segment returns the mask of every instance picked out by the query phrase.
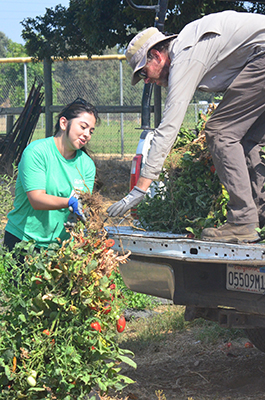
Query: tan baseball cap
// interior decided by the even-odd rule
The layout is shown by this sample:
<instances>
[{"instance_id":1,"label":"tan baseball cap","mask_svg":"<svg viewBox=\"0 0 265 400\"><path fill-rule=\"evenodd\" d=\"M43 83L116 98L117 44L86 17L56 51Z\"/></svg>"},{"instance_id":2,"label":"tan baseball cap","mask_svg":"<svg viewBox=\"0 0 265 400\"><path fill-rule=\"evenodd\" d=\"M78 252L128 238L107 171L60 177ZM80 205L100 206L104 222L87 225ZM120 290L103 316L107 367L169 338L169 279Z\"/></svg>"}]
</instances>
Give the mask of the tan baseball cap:
<instances>
[{"instance_id":1,"label":"tan baseball cap","mask_svg":"<svg viewBox=\"0 0 265 400\"><path fill-rule=\"evenodd\" d=\"M150 27L137 34L131 41L128 46L125 54L128 61L133 70L133 72L131 84L134 85L140 81L140 77L138 77L137 72L145 66L147 62L147 54L150 48L154 47L158 43L167 39L179 36L176 34L168 36L165 35L156 28L154 27Z\"/></svg>"}]
</instances>

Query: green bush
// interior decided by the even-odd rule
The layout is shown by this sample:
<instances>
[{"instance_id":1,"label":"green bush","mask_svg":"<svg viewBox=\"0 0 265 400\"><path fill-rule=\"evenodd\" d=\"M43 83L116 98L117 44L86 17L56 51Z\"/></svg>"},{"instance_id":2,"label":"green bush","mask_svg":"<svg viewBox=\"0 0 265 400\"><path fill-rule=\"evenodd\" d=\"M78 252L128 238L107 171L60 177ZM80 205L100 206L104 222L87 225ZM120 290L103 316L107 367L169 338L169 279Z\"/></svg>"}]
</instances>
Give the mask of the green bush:
<instances>
[{"instance_id":1,"label":"green bush","mask_svg":"<svg viewBox=\"0 0 265 400\"><path fill-rule=\"evenodd\" d=\"M207 149L205 137L202 131L198 137L192 132L186 131L182 129L172 150L165 162L163 172L160 177L163 182L162 188L158 183L156 195L152 198L146 195L146 199L138 206L137 211L141 225L146 229L157 231L168 231L180 234L189 231L198 238L203 228L212 226L218 226L226 221L228 194L222 186L217 175L210 155ZM198 123L201 127L204 119Z\"/></svg>"}]
</instances>

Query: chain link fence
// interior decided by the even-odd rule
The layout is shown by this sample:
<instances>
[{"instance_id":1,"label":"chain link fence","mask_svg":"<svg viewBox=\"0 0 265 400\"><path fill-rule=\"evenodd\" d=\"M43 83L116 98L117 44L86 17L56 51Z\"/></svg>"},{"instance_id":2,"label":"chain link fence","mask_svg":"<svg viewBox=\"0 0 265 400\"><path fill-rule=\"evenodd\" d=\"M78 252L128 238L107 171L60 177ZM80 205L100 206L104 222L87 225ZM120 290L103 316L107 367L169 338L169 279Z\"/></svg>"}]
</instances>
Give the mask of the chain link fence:
<instances>
[{"instance_id":1,"label":"chain link fence","mask_svg":"<svg viewBox=\"0 0 265 400\"><path fill-rule=\"evenodd\" d=\"M52 65L53 104L63 106L71 102L78 97L82 97L96 106L140 106L141 102L144 83L142 82L135 86L131 86L131 69L125 60L107 58L103 60L84 60L76 58L68 61L55 61ZM96 129L90 143L90 151L99 157L115 157L134 156L141 131L141 113L100 113L101 124ZM18 63L8 59L0 60L0 107L23 107L33 82L39 83L43 82L43 63L23 62L23 58ZM183 125L189 129L194 129L198 118L198 113L203 107L198 104L190 104L184 120ZM32 140L45 137L45 115L41 115ZM6 131L6 116L0 116L0 134L4 135ZM166 89L162 88L162 105L166 96ZM151 119L151 126L154 126L154 119L152 114ZM57 114L53 114L54 126Z\"/></svg>"}]
</instances>

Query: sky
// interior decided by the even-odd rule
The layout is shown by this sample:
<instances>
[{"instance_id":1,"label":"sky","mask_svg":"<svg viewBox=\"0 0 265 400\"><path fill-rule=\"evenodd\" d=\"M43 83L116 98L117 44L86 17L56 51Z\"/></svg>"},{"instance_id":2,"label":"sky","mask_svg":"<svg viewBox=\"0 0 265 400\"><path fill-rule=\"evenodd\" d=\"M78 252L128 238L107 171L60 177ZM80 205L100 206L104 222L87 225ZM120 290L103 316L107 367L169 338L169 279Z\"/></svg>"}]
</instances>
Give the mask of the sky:
<instances>
[{"instance_id":1,"label":"sky","mask_svg":"<svg viewBox=\"0 0 265 400\"><path fill-rule=\"evenodd\" d=\"M34 18L38 16L42 16L46 13L46 8L52 8L54 9L56 5L60 4L65 7L69 7L69 0L4 0L0 0L0 31L2 32L10 39L14 42L19 43L24 45L25 43L21 36L22 31L23 27L20 23L22 20L28 17Z\"/></svg>"}]
</instances>

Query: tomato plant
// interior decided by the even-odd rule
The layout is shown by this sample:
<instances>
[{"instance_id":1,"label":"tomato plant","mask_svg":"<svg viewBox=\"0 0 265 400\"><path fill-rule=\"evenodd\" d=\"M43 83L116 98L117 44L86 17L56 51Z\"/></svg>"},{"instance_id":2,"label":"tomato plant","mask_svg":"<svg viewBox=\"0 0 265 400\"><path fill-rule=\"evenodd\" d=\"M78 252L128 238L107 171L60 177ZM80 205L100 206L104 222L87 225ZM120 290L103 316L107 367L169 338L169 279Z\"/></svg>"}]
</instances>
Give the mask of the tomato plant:
<instances>
[{"instance_id":1,"label":"tomato plant","mask_svg":"<svg viewBox=\"0 0 265 400\"><path fill-rule=\"evenodd\" d=\"M1 302L2 310L0 317L1 334L0 341L0 399L9 400L24 398L29 400L42 399L75 400L82 398L94 388L98 389L102 395L110 389L119 390L133 381L120 373L119 363L128 363L131 367L135 367L131 351L120 348L117 342L116 315L120 313L119 290L112 282L111 274L118 271L118 256L112 249L113 241L109 241L104 230L90 225L95 222L91 220L85 228L80 221L72 231L69 241L51 245L46 249L36 251L33 243L20 242L12 252L6 252L4 248L0 248L0 264L5 270L0 275L0 282L2 294ZM25 257L24 264L19 263L18 259L21 255ZM41 280L41 284L37 284L36 280Z\"/></svg>"}]
</instances>

